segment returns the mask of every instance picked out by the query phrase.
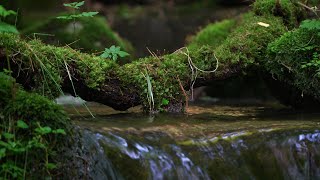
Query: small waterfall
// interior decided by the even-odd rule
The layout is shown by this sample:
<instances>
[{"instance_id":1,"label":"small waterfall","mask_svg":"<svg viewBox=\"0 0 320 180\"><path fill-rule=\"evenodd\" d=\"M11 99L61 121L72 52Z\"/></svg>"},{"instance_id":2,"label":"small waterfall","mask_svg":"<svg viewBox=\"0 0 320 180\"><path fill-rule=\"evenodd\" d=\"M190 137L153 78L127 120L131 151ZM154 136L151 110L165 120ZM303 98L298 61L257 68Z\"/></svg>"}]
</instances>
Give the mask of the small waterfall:
<instances>
[{"instance_id":1,"label":"small waterfall","mask_svg":"<svg viewBox=\"0 0 320 180\"><path fill-rule=\"evenodd\" d=\"M110 132L106 137L96 132L95 136L100 143L107 148L104 150L108 151L108 148L115 148L119 152L131 159L138 160L146 171L149 171L148 178L149 179L159 180L164 179L183 179L187 180L202 179L210 179L206 173L198 166L193 163L191 159L186 156L186 155L178 145L171 144L167 147L167 152L159 147L150 145L142 142L136 142L131 140L127 140Z\"/></svg>"},{"instance_id":2,"label":"small waterfall","mask_svg":"<svg viewBox=\"0 0 320 180\"><path fill-rule=\"evenodd\" d=\"M169 179L194 180L221 179L320 179L320 132L317 130L299 130L277 131L261 130L253 134L245 132L236 132L224 134L217 137L211 137L188 140L189 143L178 142L165 135L154 134L142 136L134 134L115 132L109 132L104 134L96 133L84 130L86 147L95 147L93 159L95 163L90 172L94 174L93 179L150 179L154 180Z\"/></svg>"}]
</instances>

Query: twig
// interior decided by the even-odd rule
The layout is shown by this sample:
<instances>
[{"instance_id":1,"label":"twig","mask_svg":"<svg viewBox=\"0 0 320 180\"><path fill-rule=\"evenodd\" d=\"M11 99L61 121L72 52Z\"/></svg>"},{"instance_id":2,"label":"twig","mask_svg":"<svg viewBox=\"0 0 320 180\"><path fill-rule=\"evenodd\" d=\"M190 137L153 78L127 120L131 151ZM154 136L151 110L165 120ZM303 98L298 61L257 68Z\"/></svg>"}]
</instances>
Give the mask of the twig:
<instances>
[{"instance_id":1,"label":"twig","mask_svg":"<svg viewBox=\"0 0 320 180\"><path fill-rule=\"evenodd\" d=\"M217 57L216 57L214 53L213 52L214 57L216 60L216 66L214 70L209 71L203 70L197 67L193 62L191 56L190 58L190 53L188 48L186 47L182 47L174 52L174 53L179 52L184 55L187 56L188 61L189 65L190 68L192 73L191 76L191 83L190 87L191 95L191 100L193 100L193 93L194 85L196 81L198 75L198 71L205 73L211 73L216 72L219 66L219 62ZM186 49L187 53L182 51L184 49Z\"/></svg>"},{"instance_id":2,"label":"twig","mask_svg":"<svg viewBox=\"0 0 320 180\"><path fill-rule=\"evenodd\" d=\"M317 10L319 9L315 6L316 7L310 7L298 1L297 4L309 10L314 13L317 17L319 17L317 12L319 12L320 10Z\"/></svg>"},{"instance_id":3,"label":"twig","mask_svg":"<svg viewBox=\"0 0 320 180\"><path fill-rule=\"evenodd\" d=\"M158 56L147 47L146 47L149 53L154 57L158 59L160 59Z\"/></svg>"},{"instance_id":4,"label":"twig","mask_svg":"<svg viewBox=\"0 0 320 180\"><path fill-rule=\"evenodd\" d=\"M187 93L186 93L184 88L181 82L179 77L177 76L176 76L181 89L185 97L186 105L186 110L188 110L188 103L189 99Z\"/></svg>"}]
</instances>

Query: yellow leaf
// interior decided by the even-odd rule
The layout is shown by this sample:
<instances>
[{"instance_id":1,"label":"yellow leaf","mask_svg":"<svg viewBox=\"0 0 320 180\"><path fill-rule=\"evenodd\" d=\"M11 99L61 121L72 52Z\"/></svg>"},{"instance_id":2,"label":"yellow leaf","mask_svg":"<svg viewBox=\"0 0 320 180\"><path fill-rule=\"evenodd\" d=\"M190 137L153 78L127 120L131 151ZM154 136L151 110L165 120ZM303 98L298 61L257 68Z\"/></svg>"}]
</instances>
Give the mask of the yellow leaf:
<instances>
[{"instance_id":1,"label":"yellow leaf","mask_svg":"<svg viewBox=\"0 0 320 180\"><path fill-rule=\"evenodd\" d=\"M258 22L257 24L264 27L269 27L271 25L266 23L260 22Z\"/></svg>"}]
</instances>

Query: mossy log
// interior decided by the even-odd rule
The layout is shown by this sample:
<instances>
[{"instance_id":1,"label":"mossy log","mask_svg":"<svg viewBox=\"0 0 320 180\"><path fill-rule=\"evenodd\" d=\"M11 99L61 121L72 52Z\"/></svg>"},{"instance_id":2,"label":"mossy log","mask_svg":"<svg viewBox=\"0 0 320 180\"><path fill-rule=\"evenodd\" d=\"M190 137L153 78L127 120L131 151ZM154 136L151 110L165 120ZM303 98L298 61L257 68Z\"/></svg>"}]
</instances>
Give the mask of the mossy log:
<instances>
[{"instance_id":1,"label":"mossy log","mask_svg":"<svg viewBox=\"0 0 320 180\"><path fill-rule=\"evenodd\" d=\"M86 100L99 102L110 106L118 110L125 110L136 105L142 104L148 107L147 92L147 82L144 76L147 74L150 76L155 98L155 105L154 110L160 108L162 99L166 99L170 100L170 104L180 104L180 107L162 107L181 112L182 104L186 101L181 88L189 86L191 79L191 71L187 59L186 50L182 50L173 54L157 57L144 58L122 66L111 60L98 57L93 55L82 53L67 47L56 47L43 44L38 40L26 41L15 35L9 34L0 34L1 58L1 67L5 68L9 67L6 59L10 59L10 68L14 72L14 76L18 82L28 89L35 91L49 97L55 97L64 91L81 97ZM215 66L216 61L214 60L213 49L209 45L205 45L193 50L188 54L198 66L204 69L209 69ZM234 21L224 21L216 25L216 31L212 34L230 31ZM225 78L233 74L234 70L223 70L217 78Z\"/></svg>"},{"instance_id":2,"label":"mossy log","mask_svg":"<svg viewBox=\"0 0 320 180\"><path fill-rule=\"evenodd\" d=\"M297 7L288 0L283 0L279 5L277 1L269 0L261 0L256 2L253 11L244 15L236 21L228 20L211 25L197 34L187 46L171 54L159 57L155 55L147 58L143 58L121 66L111 60L98 57L93 55L81 53L70 48L45 45L37 40L26 41L16 36L8 34L0 34L0 40L1 56L0 67L4 68L8 67L8 60L18 82L29 89L50 97L56 97L59 93L66 92L79 96L86 100L99 102L110 106L118 110L125 110L136 105L142 104L149 111L159 110L174 111L182 112L187 99L186 92L194 83L194 87L204 85L215 80L222 80L253 69L260 69L268 74L271 70L266 67L272 67L266 59L268 51L268 45L286 32L301 18L302 14ZM207 73L201 70L209 71L216 69L213 73ZM151 94L151 90L154 102L151 102ZM169 101L169 104L163 103Z\"/></svg>"}]
</instances>

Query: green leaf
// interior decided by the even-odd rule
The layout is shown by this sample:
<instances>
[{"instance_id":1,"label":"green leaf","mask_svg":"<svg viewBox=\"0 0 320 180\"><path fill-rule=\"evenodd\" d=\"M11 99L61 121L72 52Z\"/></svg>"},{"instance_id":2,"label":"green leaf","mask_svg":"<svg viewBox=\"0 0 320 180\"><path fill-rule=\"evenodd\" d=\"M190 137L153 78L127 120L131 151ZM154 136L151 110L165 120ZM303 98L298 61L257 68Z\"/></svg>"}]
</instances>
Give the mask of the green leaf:
<instances>
[{"instance_id":1,"label":"green leaf","mask_svg":"<svg viewBox=\"0 0 320 180\"><path fill-rule=\"evenodd\" d=\"M114 53L112 58L115 62L117 60L118 56L115 54Z\"/></svg>"},{"instance_id":2,"label":"green leaf","mask_svg":"<svg viewBox=\"0 0 320 180\"><path fill-rule=\"evenodd\" d=\"M0 146L7 148L11 147L10 146L9 144L3 141L0 141Z\"/></svg>"},{"instance_id":3,"label":"green leaf","mask_svg":"<svg viewBox=\"0 0 320 180\"><path fill-rule=\"evenodd\" d=\"M81 1L81 2L76 3L75 7L78 8L84 5L85 1Z\"/></svg>"},{"instance_id":4,"label":"green leaf","mask_svg":"<svg viewBox=\"0 0 320 180\"><path fill-rule=\"evenodd\" d=\"M84 5L84 1L79 2L67 3L62 4L66 7L70 7L71 8L78 9L82 6Z\"/></svg>"},{"instance_id":5,"label":"green leaf","mask_svg":"<svg viewBox=\"0 0 320 180\"><path fill-rule=\"evenodd\" d=\"M14 134L8 133L3 133L3 136L7 139L12 139L16 136Z\"/></svg>"},{"instance_id":6,"label":"green leaf","mask_svg":"<svg viewBox=\"0 0 320 180\"><path fill-rule=\"evenodd\" d=\"M5 32L10 33L19 34L19 33L15 26L13 26L4 22L0 22L0 32Z\"/></svg>"},{"instance_id":7,"label":"green leaf","mask_svg":"<svg viewBox=\"0 0 320 180\"><path fill-rule=\"evenodd\" d=\"M78 14L82 17L92 17L98 14L100 12L83 12L80 14Z\"/></svg>"},{"instance_id":8,"label":"green leaf","mask_svg":"<svg viewBox=\"0 0 320 180\"><path fill-rule=\"evenodd\" d=\"M40 127L35 129L36 132L42 135L48 134L52 132L52 129L51 128L46 126L47 127Z\"/></svg>"},{"instance_id":9,"label":"green leaf","mask_svg":"<svg viewBox=\"0 0 320 180\"><path fill-rule=\"evenodd\" d=\"M119 46L115 46L113 45L109 48L105 48L104 52L100 55L100 57L105 58L110 58L114 60L115 62L118 58L118 56L123 57L130 55L127 52L123 51L121 51Z\"/></svg>"},{"instance_id":10,"label":"green leaf","mask_svg":"<svg viewBox=\"0 0 320 180\"><path fill-rule=\"evenodd\" d=\"M1 4L0 7L0 15L1 17L5 17L11 15L16 15L17 13L16 12L11 10L6 10Z\"/></svg>"},{"instance_id":11,"label":"green leaf","mask_svg":"<svg viewBox=\"0 0 320 180\"><path fill-rule=\"evenodd\" d=\"M19 128L26 129L30 127L24 122L25 121L20 120L18 120L17 123L17 127Z\"/></svg>"},{"instance_id":12,"label":"green leaf","mask_svg":"<svg viewBox=\"0 0 320 180\"><path fill-rule=\"evenodd\" d=\"M50 170L57 168L56 164L52 163L48 163L47 162L46 167Z\"/></svg>"},{"instance_id":13,"label":"green leaf","mask_svg":"<svg viewBox=\"0 0 320 180\"><path fill-rule=\"evenodd\" d=\"M64 129L58 129L51 131L56 134L61 134L66 135L66 133Z\"/></svg>"},{"instance_id":14,"label":"green leaf","mask_svg":"<svg viewBox=\"0 0 320 180\"><path fill-rule=\"evenodd\" d=\"M61 19L70 20L74 18L70 15L65 15L56 17L57 19Z\"/></svg>"},{"instance_id":15,"label":"green leaf","mask_svg":"<svg viewBox=\"0 0 320 180\"><path fill-rule=\"evenodd\" d=\"M123 51L119 51L119 53L118 53L120 57L124 57L130 55L128 53Z\"/></svg>"},{"instance_id":16,"label":"green leaf","mask_svg":"<svg viewBox=\"0 0 320 180\"><path fill-rule=\"evenodd\" d=\"M18 145L16 144L18 143L9 141L8 144L13 148L14 148Z\"/></svg>"},{"instance_id":17,"label":"green leaf","mask_svg":"<svg viewBox=\"0 0 320 180\"><path fill-rule=\"evenodd\" d=\"M0 151L0 160L4 157L6 156L6 149L5 148L1 148Z\"/></svg>"},{"instance_id":18,"label":"green leaf","mask_svg":"<svg viewBox=\"0 0 320 180\"><path fill-rule=\"evenodd\" d=\"M166 106L167 105L169 104L169 100L164 98L162 100L162 105Z\"/></svg>"}]
</instances>

